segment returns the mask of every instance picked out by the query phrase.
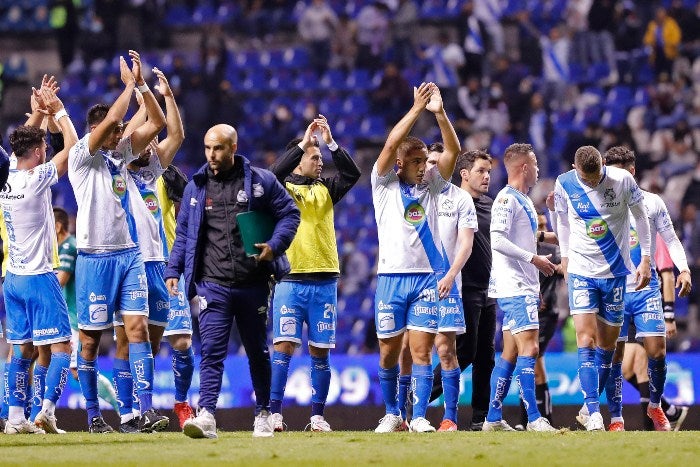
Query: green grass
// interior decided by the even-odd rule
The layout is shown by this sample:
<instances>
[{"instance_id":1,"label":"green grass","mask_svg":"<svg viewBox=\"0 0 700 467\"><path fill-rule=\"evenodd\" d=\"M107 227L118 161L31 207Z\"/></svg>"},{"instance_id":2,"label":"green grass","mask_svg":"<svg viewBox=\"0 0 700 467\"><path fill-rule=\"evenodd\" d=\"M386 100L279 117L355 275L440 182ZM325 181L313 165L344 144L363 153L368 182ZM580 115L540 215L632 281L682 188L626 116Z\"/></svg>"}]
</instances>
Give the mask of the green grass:
<instances>
[{"instance_id":1,"label":"green grass","mask_svg":"<svg viewBox=\"0 0 700 467\"><path fill-rule=\"evenodd\" d=\"M0 465L70 465L89 464L96 467L115 464L148 466L153 465L189 466L209 464L268 465L316 465L321 466L354 465L409 465L544 466L593 466L696 465L700 449L698 432L658 433L650 432L596 433L562 431L556 434L534 433L477 433L463 432L424 434L400 433L380 435L369 432L336 432L327 434L296 432L281 433L270 439L253 439L250 432L220 432L218 440L192 440L179 433L165 433L146 435L91 435L84 433L71 433L64 435L0 435Z\"/></svg>"}]
</instances>

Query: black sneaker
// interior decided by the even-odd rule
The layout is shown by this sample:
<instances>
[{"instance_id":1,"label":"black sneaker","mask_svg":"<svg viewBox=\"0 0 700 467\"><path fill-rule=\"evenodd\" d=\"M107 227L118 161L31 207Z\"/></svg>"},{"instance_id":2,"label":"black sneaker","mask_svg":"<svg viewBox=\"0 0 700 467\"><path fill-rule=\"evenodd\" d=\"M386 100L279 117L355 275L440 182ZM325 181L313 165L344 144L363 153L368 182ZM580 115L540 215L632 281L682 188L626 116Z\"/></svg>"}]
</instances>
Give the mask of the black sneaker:
<instances>
[{"instance_id":1,"label":"black sneaker","mask_svg":"<svg viewBox=\"0 0 700 467\"><path fill-rule=\"evenodd\" d=\"M675 431L679 431L682 425L686 418L689 411L689 407L685 406L676 406L676 410L673 416L672 416L667 413L666 414L672 430Z\"/></svg>"},{"instance_id":2,"label":"black sneaker","mask_svg":"<svg viewBox=\"0 0 700 467\"><path fill-rule=\"evenodd\" d=\"M140 431L139 422L139 418L135 417L125 423L121 423L119 427L119 433L139 433Z\"/></svg>"},{"instance_id":3,"label":"black sneaker","mask_svg":"<svg viewBox=\"0 0 700 467\"><path fill-rule=\"evenodd\" d=\"M472 431L482 431L483 423L483 421L480 422L472 421L469 429Z\"/></svg>"},{"instance_id":4,"label":"black sneaker","mask_svg":"<svg viewBox=\"0 0 700 467\"><path fill-rule=\"evenodd\" d=\"M5 424L6 424L6 420L1 418L0 419L0 432L4 432Z\"/></svg>"},{"instance_id":5,"label":"black sneaker","mask_svg":"<svg viewBox=\"0 0 700 467\"><path fill-rule=\"evenodd\" d=\"M139 427L140 431L146 433L163 431L168 428L169 422L169 418L165 416L161 415L154 409L150 409L143 413L140 419L139 423Z\"/></svg>"},{"instance_id":6,"label":"black sneaker","mask_svg":"<svg viewBox=\"0 0 700 467\"><path fill-rule=\"evenodd\" d=\"M101 416L97 416L92 419L89 428L89 433L110 433L114 432L113 428L105 422Z\"/></svg>"}]
</instances>

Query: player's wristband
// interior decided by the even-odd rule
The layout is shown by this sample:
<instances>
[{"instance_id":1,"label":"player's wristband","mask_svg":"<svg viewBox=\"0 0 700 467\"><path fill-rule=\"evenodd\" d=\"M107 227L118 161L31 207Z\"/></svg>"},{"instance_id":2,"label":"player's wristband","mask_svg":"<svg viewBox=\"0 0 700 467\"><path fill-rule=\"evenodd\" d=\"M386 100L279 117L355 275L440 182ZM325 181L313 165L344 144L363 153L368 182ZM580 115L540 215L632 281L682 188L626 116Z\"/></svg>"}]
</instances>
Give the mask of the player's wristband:
<instances>
[{"instance_id":1,"label":"player's wristband","mask_svg":"<svg viewBox=\"0 0 700 467\"><path fill-rule=\"evenodd\" d=\"M330 149L328 150L334 151L338 150L339 147L337 143L333 140L326 146Z\"/></svg>"},{"instance_id":2,"label":"player's wristband","mask_svg":"<svg viewBox=\"0 0 700 467\"><path fill-rule=\"evenodd\" d=\"M675 321L675 315L674 310L675 306L674 302L662 302L664 319L666 321L671 322Z\"/></svg>"},{"instance_id":3,"label":"player's wristband","mask_svg":"<svg viewBox=\"0 0 700 467\"><path fill-rule=\"evenodd\" d=\"M545 231L540 231L538 239L538 242L541 243L544 241L545 237Z\"/></svg>"},{"instance_id":4,"label":"player's wristband","mask_svg":"<svg viewBox=\"0 0 700 467\"><path fill-rule=\"evenodd\" d=\"M137 87L136 87L141 94L143 94L149 92L150 92L150 90L147 84L145 83L141 85L137 85Z\"/></svg>"},{"instance_id":5,"label":"player's wristband","mask_svg":"<svg viewBox=\"0 0 700 467\"><path fill-rule=\"evenodd\" d=\"M54 113L54 118L57 122L61 117L68 116L67 110L66 112L65 108L63 108L60 110L55 114Z\"/></svg>"}]
</instances>

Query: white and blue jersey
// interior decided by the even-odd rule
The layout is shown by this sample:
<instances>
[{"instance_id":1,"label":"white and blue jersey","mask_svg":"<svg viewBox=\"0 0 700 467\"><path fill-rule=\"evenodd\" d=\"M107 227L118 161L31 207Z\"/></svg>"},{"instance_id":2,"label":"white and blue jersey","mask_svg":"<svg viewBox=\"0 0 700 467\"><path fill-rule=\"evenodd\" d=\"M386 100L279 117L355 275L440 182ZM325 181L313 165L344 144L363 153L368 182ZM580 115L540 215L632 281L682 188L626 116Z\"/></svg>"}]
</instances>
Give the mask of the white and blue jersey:
<instances>
[{"instance_id":1,"label":"white and blue jersey","mask_svg":"<svg viewBox=\"0 0 700 467\"><path fill-rule=\"evenodd\" d=\"M595 278L609 278L626 276L634 271L630 256L629 240L630 218L629 208L643 202L643 196L631 174L625 170L614 167L604 166L602 179L596 187L590 187L582 182L573 169L557 178L555 189L555 209L559 216L567 216L570 228L568 273L584 277Z\"/></svg>"},{"instance_id":2,"label":"white and blue jersey","mask_svg":"<svg viewBox=\"0 0 700 467\"><path fill-rule=\"evenodd\" d=\"M164 231L162 211L156 192L156 180L165 172L156 154L151 154L148 165L140 168L136 171L128 170L127 185L128 192L134 195L129 197L131 210L136 221L136 230L138 238L138 243L144 262L156 261L165 262L168 258L167 244Z\"/></svg>"}]
</instances>

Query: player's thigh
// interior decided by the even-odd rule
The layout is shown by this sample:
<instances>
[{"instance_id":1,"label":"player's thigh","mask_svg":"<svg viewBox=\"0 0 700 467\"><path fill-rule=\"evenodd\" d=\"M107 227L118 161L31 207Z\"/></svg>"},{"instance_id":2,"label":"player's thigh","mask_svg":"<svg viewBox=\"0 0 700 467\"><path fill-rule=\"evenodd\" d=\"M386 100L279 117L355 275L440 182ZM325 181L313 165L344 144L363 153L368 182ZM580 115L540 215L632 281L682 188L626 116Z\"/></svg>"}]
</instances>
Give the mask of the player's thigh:
<instances>
[{"instance_id":1,"label":"player's thigh","mask_svg":"<svg viewBox=\"0 0 700 467\"><path fill-rule=\"evenodd\" d=\"M116 312L122 315L129 315L148 316L148 286L146 270L140 252L130 250L121 254L121 261L120 268L122 275L122 279L119 291Z\"/></svg>"},{"instance_id":2,"label":"player's thigh","mask_svg":"<svg viewBox=\"0 0 700 467\"><path fill-rule=\"evenodd\" d=\"M167 326L170 308L170 295L165 283L165 263L158 261L144 263L148 290L148 318L149 324L165 328Z\"/></svg>"},{"instance_id":3,"label":"player's thigh","mask_svg":"<svg viewBox=\"0 0 700 467\"><path fill-rule=\"evenodd\" d=\"M598 312L598 319L609 326L618 328L617 336L619 333L619 329L622 325L625 306L625 299L626 277L620 277L601 279L597 280L600 299L600 304Z\"/></svg>"},{"instance_id":4,"label":"player's thigh","mask_svg":"<svg viewBox=\"0 0 700 467\"><path fill-rule=\"evenodd\" d=\"M32 315L31 319L33 323L33 340L35 345L44 345L70 341L71 333L67 307L57 278L54 272L50 272L32 277L33 289L42 291L33 295L27 302L28 310Z\"/></svg>"},{"instance_id":5,"label":"player's thigh","mask_svg":"<svg viewBox=\"0 0 700 467\"><path fill-rule=\"evenodd\" d=\"M31 316L27 309L26 299L30 296L31 289L25 277L13 274L8 272L3 285L4 298L6 313L6 339L9 344L19 344L31 342L32 338L32 327Z\"/></svg>"},{"instance_id":6,"label":"player's thigh","mask_svg":"<svg viewBox=\"0 0 700 467\"><path fill-rule=\"evenodd\" d=\"M302 344L302 331L305 313L305 309L311 297L308 289L302 281L282 281L276 285L272 302L273 339L273 343L286 342L292 342L296 347Z\"/></svg>"},{"instance_id":7,"label":"player's thigh","mask_svg":"<svg viewBox=\"0 0 700 467\"><path fill-rule=\"evenodd\" d=\"M503 312L503 321L502 330L516 334L528 330L536 330L539 328L538 309L539 299L534 295L524 295L512 297L498 298L498 304Z\"/></svg>"},{"instance_id":8,"label":"player's thigh","mask_svg":"<svg viewBox=\"0 0 700 467\"><path fill-rule=\"evenodd\" d=\"M307 315L306 319L308 328L308 335L309 345L318 348L335 348L336 330L337 290L337 280L333 279L313 284L313 293L312 298L307 307Z\"/></svg>"},{"instance_id":9,"label":"player's thigh","mask_svg":"<svg viewBox=\"0 0 700 467\"><path fill-rule=\"evenodd\" d=\"M433 338L438 329L438 306L437 275L432 273L427 274L415 274L411 279L411 287L410 291L407 295L408 303L406 326L408 330L419 331L424 333L433 334Z\"/></svg>"},{"instance_id":10,"label":"player's thigh","mask_svg":"<svg viewBox=\"0 0 700 467\"><path fill-rule=\"evenodd\" d=\"M100 254L81 254L77 256L75 274L76 304L79 328L87 330L104 330L112 327L114 319L114 314L118 305L118 297L122 276L121 257L120 253Z\"/></svg>"},{"instance_id":11,"label":"player's thigh","mask_svg":"<svg viewBox=\"0 0 700 467\"><path fill-rule=\"evenodd\" d=\"M410 275L398 274L379 274L377 280L377 284L375 294L375 304L374 308L375 316L375 324L378 340L389 340L393 343L393 337L402 335L406 328L406 322L408 306L408 295L411 289L411 284ZM400 339L398 339L400 349Z\"/></svg>"}]
</instances>

